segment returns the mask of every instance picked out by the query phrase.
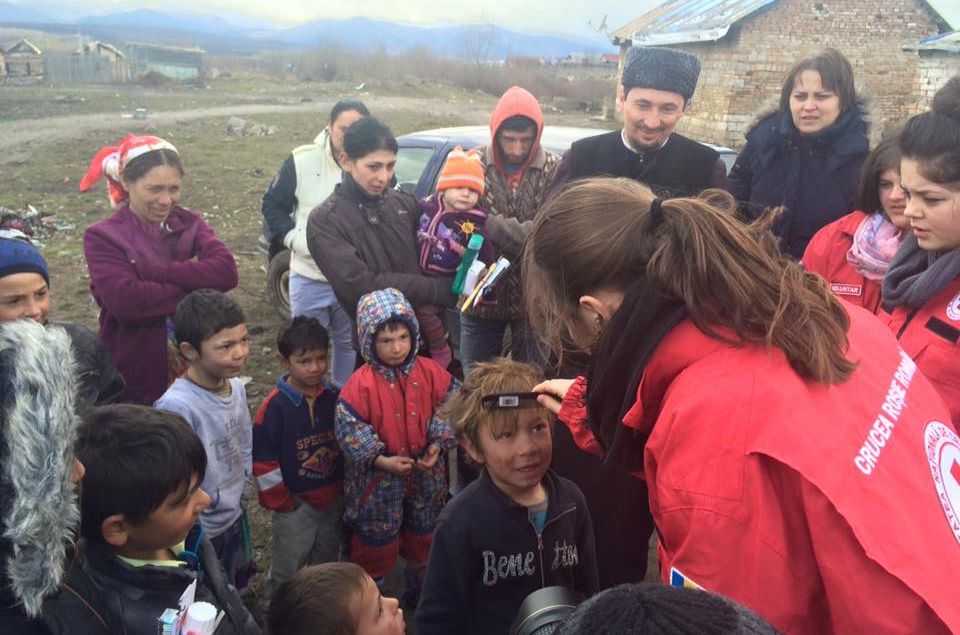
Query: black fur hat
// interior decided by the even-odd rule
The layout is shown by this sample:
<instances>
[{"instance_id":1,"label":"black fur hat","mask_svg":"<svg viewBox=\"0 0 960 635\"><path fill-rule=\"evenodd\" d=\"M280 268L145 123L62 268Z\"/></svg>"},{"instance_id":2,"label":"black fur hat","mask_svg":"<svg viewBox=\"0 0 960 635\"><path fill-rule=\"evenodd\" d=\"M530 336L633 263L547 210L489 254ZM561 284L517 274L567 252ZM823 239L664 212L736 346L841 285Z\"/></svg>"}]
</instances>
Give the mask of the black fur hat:
<instances>
[{"instance_id":1,"label":"black fur hat","mask_svg":"<svg viewBox=\"0 0 960 635\"><path fill-rule=\"evenodd\" d=\"M625 57L621 81L625 95L633 88L648 88L681 94L686 102L690 100L695 91L700 72L700 62L694 55L675 49L660 47L641 47L633 46L628 49Z\"/></svg>"}]
</instances>

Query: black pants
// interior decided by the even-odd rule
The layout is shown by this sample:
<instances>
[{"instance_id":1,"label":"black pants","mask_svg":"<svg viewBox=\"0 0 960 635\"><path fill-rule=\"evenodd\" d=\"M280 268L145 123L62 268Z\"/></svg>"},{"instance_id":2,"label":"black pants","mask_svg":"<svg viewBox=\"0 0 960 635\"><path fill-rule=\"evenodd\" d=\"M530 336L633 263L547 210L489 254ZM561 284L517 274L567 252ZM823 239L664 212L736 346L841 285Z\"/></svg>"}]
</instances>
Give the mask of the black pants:
<instances>
[{"instance_id":1,"label":"black pants","mask_svg":"<svg viewBox=\"0 0 960 635\"><path fill-rule=\"evenodd\" d=\"M579 486L587 500L594 528L600 587L604 589L624 583L642 581L646 575L649 539L653 530L653 521L649 509L646 483L615 466L604 466L600 457L585 452L576 447L572 437L564 425L558 422L554 428L554 444L553 467L557 473L569 479Z\"/></svg>"}]
</instances>

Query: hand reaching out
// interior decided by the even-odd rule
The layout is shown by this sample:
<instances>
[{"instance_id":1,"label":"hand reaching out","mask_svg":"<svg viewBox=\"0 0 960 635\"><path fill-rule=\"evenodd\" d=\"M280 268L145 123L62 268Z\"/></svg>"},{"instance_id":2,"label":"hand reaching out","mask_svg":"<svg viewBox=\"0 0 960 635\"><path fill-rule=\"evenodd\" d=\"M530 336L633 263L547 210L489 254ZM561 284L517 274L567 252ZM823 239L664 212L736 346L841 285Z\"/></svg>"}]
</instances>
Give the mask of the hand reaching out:
<instances>
[{"instance_id":1,"label":"hand reaching out","mask_svg":"<svg viewBox=\"0 0 960 635\"><path fill-rule=\"evenodd\" d=\"M555 414L559 413L563 399L575 380L569 379L554 379L542 382L533 388L533 391L541 394L536 398L540 404Z\"/></svg>"}]
</instances>

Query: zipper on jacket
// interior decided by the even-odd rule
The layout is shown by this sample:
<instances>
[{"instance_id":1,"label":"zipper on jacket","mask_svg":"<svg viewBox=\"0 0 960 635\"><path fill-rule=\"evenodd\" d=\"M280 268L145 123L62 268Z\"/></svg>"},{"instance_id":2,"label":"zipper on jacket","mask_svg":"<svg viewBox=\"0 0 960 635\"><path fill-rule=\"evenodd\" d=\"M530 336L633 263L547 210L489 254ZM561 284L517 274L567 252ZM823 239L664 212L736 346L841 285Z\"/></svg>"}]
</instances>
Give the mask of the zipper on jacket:
<instances>
[{"instance_id":1,"label":"zipper on jacket","mask_svg":"<svg viewBox=\"0 0 960 635\"><path fill-rule=\"evenodd\" d=\"M903 334L918 312L920 308L914 308L911 312L907 317L902 326L898 331L896 335L897 340L899 340Z\"/></svg>"},{"instance_id":2,"label":"zipper on jacket","mask_svg":"<svg viewBox=\"0 0 960 635\"><path fill-rule=\"evenodd\" d=\"M532 520L530 520L528 514L528 521L536 536L541 577L541 588L546 588L545 577L545 573L543 555L543 544L542 535L550 524L558 520L568 514L573 513L576 509L576 504L558 514L554 517L545 521L542 532L537 532Z\"/></svg>"},{"instance_id":3,"label":"zipper on jacket","mask_svg":"<svg viewBox=\"0 0 960 635\"><path fill-rule=\"evenodd\" d=\"M545 581L545 575L543 555L543 549L542 532L537 533L538 552L541 576L541 588L544 588L546 586ZM544 530L546 526L545 524Z\"/></svg>"}]
</instances>

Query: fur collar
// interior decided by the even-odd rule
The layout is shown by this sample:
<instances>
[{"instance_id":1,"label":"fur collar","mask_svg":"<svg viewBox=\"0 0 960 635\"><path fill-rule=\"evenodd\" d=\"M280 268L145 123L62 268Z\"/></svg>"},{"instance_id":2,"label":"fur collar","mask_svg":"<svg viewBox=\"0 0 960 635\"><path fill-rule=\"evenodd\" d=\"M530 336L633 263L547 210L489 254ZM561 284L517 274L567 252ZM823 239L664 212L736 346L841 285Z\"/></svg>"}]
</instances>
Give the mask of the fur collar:
<instances>
[{"instance_id":1,"label":"fur collar","mask_svg":"<svg viewBox=\"0 0 960 635\"><path fill-rule=\"evenodd\" d=\"M80 516L75 484L70 481L74 460L74 447L79 419L75 413L76 373L70 339L66 331L56 326L44 327L31 321L18 321L0 325L0 518L3 524L0 556L3 560L2 581L29 616L39 614L44 597L57 589L63 576L67 544L74 539Z\"/></svg>"}]
</instances>

